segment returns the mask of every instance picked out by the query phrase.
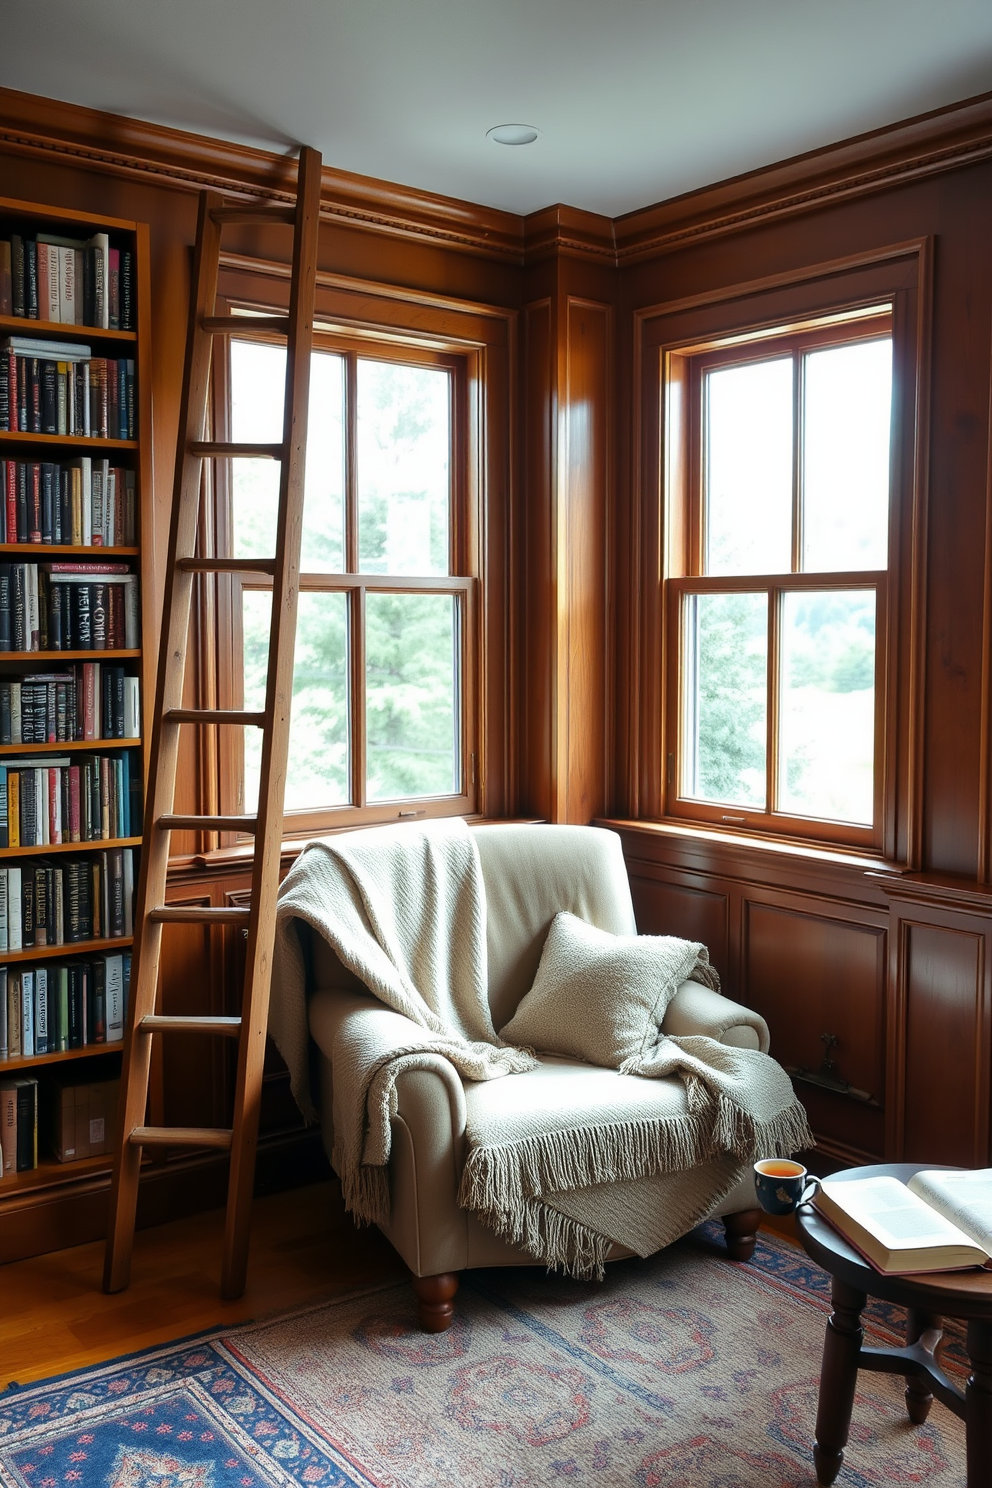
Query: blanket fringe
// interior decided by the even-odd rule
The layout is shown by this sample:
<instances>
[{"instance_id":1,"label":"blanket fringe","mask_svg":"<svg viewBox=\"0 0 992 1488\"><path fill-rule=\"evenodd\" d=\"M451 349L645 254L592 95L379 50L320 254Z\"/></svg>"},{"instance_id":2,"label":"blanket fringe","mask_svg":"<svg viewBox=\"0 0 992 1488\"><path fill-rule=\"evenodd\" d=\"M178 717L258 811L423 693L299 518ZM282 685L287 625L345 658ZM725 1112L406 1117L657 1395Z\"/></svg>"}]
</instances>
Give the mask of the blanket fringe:
<instances>
[{"instance_id":1,"label":"blanket fringe","mask_svg":"<svg viewBox=\"0 0 992 1488\"><path fill-rule=\"evenodd\" d=\"M765 1156L785 1156L815 1144L803 1107L796 1101L767 1121L759 1120L722 1095L706 1113L688 1114L665 1122L622 1123L542 1134L505 1146L476 1147L469 1153L462 1175L458 1203L485 1216L513 1214L527 1201L544 1195L686 1170L726 1154L749 1162Z\"/></svg>"}]
</instances>

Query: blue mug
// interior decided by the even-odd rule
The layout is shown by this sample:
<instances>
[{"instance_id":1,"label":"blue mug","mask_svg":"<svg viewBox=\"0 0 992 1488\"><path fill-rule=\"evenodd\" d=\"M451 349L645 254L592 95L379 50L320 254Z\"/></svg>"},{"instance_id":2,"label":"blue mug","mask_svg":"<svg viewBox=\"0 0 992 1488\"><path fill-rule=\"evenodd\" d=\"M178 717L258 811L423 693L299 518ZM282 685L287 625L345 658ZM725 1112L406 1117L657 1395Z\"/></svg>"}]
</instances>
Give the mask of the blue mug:
<instances>
[{"instance_id":1,"label":"blue mug","mask_svg":"<svg viewBox=\"0 0 992 1488\"><path fill-rule=\"evenodd\" d=\"M755 1187L758 1200L763 1210L771 1215L782 1216L793 1213L801 1204L814 1197L820 1186L819 1179L809 1176L805 1167L798 1162L781 1158L767 1158L754 1163Z\"/></svg>"}]
</instances>

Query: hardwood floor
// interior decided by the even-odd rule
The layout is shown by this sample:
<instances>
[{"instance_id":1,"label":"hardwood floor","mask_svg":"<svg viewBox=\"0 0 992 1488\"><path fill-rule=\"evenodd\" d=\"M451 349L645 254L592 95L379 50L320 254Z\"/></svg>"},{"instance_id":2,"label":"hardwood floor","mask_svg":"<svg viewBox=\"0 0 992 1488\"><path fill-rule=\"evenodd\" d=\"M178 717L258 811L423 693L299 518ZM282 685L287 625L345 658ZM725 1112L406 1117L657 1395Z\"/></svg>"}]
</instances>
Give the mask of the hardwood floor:
<instances>
[{"instance_id":1,"label":"hardwood floor","mask_svg":"<svg viewBox=\"0 0 992 1488\"><path fill-rule=\"evenodd\" d=\"M337 1183L329 1181L260 1198L254 1203L248 1286L241 1300L223 1303L218 1294L224 1210L217 1210L136 1232L130 1288L110 1296L101 1291L104 1243L95 1242L0 1267L0 1386L44 1378L224 1324L231 1324L304 1305L380 1280L402 1279L410 1273L376 1228L358 1230L344 1212Z\"/></svg>"},{"instance_id":2,"label":"hardwood floor","mask_svg":"<svg viewBox=\"0 0 992 1488\"><path fill-rule=\"evenodd\" d=\"M130 1287L109 1297L101 1290L104 1250L102 1241L0 1266L0 1389L12 1381L28 1383L222 1325L240 1322L326 1299L361 1286L406 1278L409 1271L376 1228L357 1229L345 1213L335 1180L258 1198L254 1203L248 1285L242 1299L226 1303L218 1296L224 1210L212 1211L136 1232ZM762 1225L794 1240L793 1221L766 1219Z\"/></svg>"}]
</instances>

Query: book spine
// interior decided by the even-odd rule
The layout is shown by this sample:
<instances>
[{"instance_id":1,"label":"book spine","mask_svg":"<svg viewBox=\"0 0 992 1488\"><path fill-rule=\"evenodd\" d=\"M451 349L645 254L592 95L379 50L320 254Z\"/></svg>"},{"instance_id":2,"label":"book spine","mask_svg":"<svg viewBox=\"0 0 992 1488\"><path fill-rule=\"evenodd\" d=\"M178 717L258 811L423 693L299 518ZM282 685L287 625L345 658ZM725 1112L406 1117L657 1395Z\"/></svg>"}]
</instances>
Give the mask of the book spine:
<instances>
[{"instance_id":1,"label":"book spine","mask_svg":"<svg viewBox=\"0 0 992 1488\"><path fill-rule=\"evenodd\" d=\"M0 240L0 315L13 315L13 310L11 262L11 240Z\"/></svg>"},{"instance_id":2,"label":"book spine","mask_svg":"<svg viewBox=\"0 0 992 1488\"><path fill-rule=\"evenodd\" d=\"M13 952L23 949L22 926L22 872L20 866L10 865L7 870L8 882L8 949Z\"/></svg>"},{"instance_id":3,"label":"book spine","mask_svg":"<svg viewBox=\"0 0 992 1488\"><path fill-rule=\"evenodd\" d=\"M8 1044L10 1058L20 1057L22 1053L21 970L17 967L9 968L7 1000Z\"/></svg>"}]
</instances>

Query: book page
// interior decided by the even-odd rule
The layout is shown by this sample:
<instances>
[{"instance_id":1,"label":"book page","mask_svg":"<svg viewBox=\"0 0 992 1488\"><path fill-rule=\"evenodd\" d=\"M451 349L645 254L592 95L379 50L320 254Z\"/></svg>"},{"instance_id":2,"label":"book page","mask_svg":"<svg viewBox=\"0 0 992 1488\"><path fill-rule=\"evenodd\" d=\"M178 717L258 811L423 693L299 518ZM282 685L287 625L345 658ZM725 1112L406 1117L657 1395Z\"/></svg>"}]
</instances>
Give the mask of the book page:
<instances>
[{"instance_id":1,"label":"book page","mask_svg":"<svg viewBox=\"0 0 992 1488\"><path fill-rule=\"evenodd\" d=\"M921 1171L908 1182L908 1189L953 1223L987 1252L992 1254L992 1169L957 1171Z\"/></svg>"},{"instance_id":2,"label":"book page","mask_svg":"<svg viewBox=\"0 0 992 1488\"><path fill-rule=\"evenodd\" d=\"M882 1176L843 1182L823 1182L823 1190L838 1206L878 1238L891 1250L971 1243L971 1237L896 1179Z\"/></svg>"}]
</instances>

